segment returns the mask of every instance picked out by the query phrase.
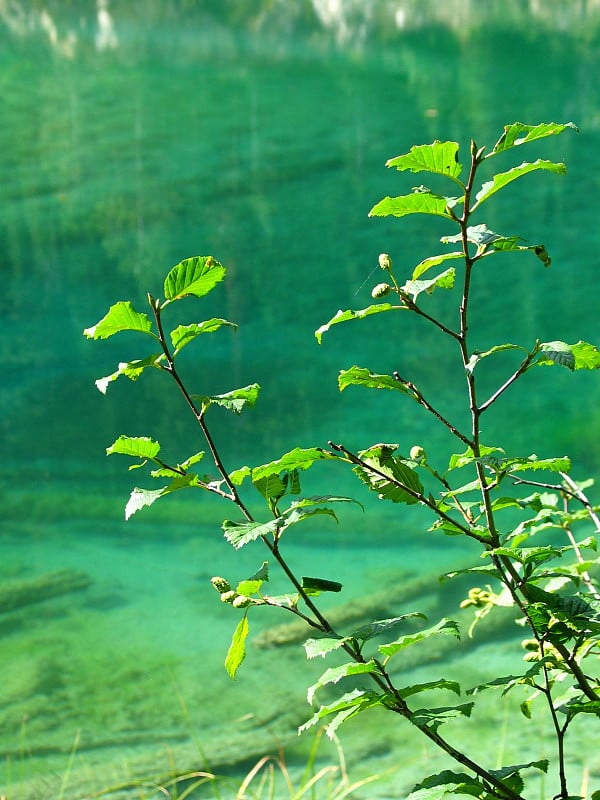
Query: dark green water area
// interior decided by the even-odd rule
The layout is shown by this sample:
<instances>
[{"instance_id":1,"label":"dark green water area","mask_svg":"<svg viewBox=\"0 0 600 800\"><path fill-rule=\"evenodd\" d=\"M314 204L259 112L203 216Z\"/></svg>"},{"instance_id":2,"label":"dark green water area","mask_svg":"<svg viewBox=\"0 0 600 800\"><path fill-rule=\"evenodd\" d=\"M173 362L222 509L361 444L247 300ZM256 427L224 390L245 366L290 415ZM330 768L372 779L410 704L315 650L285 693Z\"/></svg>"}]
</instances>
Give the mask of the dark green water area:
<instances>
[{"instance_id":1,"label":"dark green water area","mask_svg":"<svg viewBox=\"0 0 600 800\"><path fill-rule=\"evenodd\" d=\"M198 2L170 0L0 3L0 250L2 502L0 520L0 792L10 800L80 798L127 780L203 768L242 777L260 756L284 746L291 767L302 767L312 740L295 730L311 713L304 694L324 664L306 663L300 642L268 648L269 631L291 620L273 610L254 615L246 662L232 683L222 665L237 616L209 586L212 574L244 579L269 555L256 543L235 554L219 527L233 510L209 498L174 496L124 522L123 505L140 475L104 451L120 434L156 437L176 462L203 446L174 389L159 374L113 384L104 398L93 381L114 371L118 361L141 356L133 338L94 343L81 336L119 298L143 308L147 291L159 294L167 269L188 256L211 254L228 267L227 281L189 313L196 318L223 317L239 324L186 353L185 372L193 392L215 394L257 381L263 387L258 405L240 417L216 414L214 434L228 468L269 462L295 446L325 446L330 438L356 450L382 440L423 445L444 463L457 446L406 398L353 388L339 395L336 373L354 364L410 376L454 418L463 421L464 386L451 352L431 328L406 315L337 327L318 346L313 332L339 309L369 306L379 252L391 254L399 275L439 248L439 236L454 232L433 219L369 220L367 211L384 196L402 194L421 179L384 169L386 160L435 139L459 141L466 160L470 139L492 146L507 122L575 122L580 129L520 151L502 167L541 157L567 162L567 176L533 173L493 200L482 218L490 228L548 246L552 268L529 256L496 258L475 283L472 343L481 351L499 342L600 340L598 274L600 239L600 9L590 2L350 2ZM365 512L341 510L339 525L324 517L291 530L285 551L296 572L340 580L345 590L327 608L389 590L395 611L438 611L437 575L474 557L462 542L426 532L432 520L418 509L387 505L339 471L323 469L306 483L312 493L351 493L365 505ZM575 478L600 475L600 394L597 374L554 369L531 372L507 393L486 422L485 439L515 455L572 456ZM382 781L362 790L362 798L401 798L421 776L450 765L391 715L373 711L340 730L351 778L385 771ZM493 694L448 737L471 747L489 767L550 755L545 716L509 717L510 701ZM400 665L413 679L458 678L466 687L512 668L515 632L507 630L436 654ZM569 762L574 781L600 782L600 757L591 719L579 724ZM428 579L414 596L402 597L425 567ZM453 299L439 291L430 301L435 312ZM333 746L322 744L322 764L335 762ZM499 361L489 385L505 376L508 362ZM287 588L274 569L272 592ZM451 617L461 593L444 601Z\"/></svg>"}]
</instances>

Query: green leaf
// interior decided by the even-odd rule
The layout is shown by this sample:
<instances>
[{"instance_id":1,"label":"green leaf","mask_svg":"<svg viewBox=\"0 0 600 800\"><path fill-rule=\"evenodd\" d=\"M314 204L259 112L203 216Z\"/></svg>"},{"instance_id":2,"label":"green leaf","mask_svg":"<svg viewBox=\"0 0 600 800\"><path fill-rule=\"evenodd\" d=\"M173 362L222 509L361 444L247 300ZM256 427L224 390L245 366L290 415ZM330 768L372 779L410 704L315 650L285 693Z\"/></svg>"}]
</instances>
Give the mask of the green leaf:
<instances>
[{"instance_id":1,"label":"green leaf","mask_svg":"<svg viewBox=\"0 0 600 800\"><path fill-rule=\"evenodd\" d=\"M223 326L230 326L237 330L237 325L224 319L217 318L213 318L202 322L185 325L180 325L170 333L171 340L174 350L174 355L176 355L189 343L202 334L214 332Z\"/></svg>"},{"instance_id":2,"label":"green leaf","mask_svg":"<svg viewBox=\"0 0 600 800\"><path fill-rule=\"evenodd\" d=\"M439 634L450 635L460 638L460 632L456 622L448 618L444 618L434 626L414 633L403 635L393 642L379 646L379 651L384 655L390 657L406 647L424 640Z\"/></svg>"},{"instance_id":3,"label":"green leaf","mask_svg":"<svg viewBox=\"0 0 600 800\"><path fill-rule=\"evenodd\" d=\"M252 469L252 481L255 482L271 475L279 475L282 471L307 470L317 461L332 459L338 459L336 455L317 447L312 448L295 448L282 456L276 460Z\"/></svg>"},{"instance_id":4,"label":"green leaf","mask_svg":"<svg viewBox=\"0 0 600 800\"><path fill-rule=\"evenodd\" d=\"M160 444L147 437L130 437L121 435L113 444L106 449L106 455L119 454L129 456L143 460L148 459L152 460L157 456L160 451Z\"/></svg>"},{"instance_id":5,"label":"green leaf","mask_svg":"<svg viewBox=\"0 0 600 800\"><path fill-rule=\"evenodd\" d=\"M168 485L156 490L150 490L137 487L134 488L126 505L125 512L125 519L127 520L138 511L147 506L150 506L160 498L179 490L196 486L198 486L199 482L198 476L192 473L184 475L177 475Z\"/></svg>"},{"instance_id":6,"label":"green leaf","mask_svg":"<svg viewBox=\"0 0 600 800\"><path fill-rule=\"evenodd\" d=\"M435 690L442 690L451 691L458 695L462 694L461 693L460 685L457 682L444 679L438 679L440 680L431 681L400 688L400 695L404 698L423 692Z\"/></svg>"},{"instance_id":7,"label":"green leaf","mask_svg":"<svg viewBox=\"0 0 600 800\"><path fill-rule=\"evenodd\" d=\"M206 257L194 257L183 260L172 268L167 275L164 282L164 294L167 301L172 302L186 296L202 297L211 291L224 277L226 272L225 268L211 256Z\"/></svg>"},{"instance_id":8,"label":"green leaf","mask_svg":"<svg viewBox=\"0 0 600 800\"><path fill-rule=\"evenodd\" d=\"M151 332L152 324L150 320L145 314L137 312L133 307L130 301L121 301L111 306L105 317L93 326L84 330L83 333L87 338L96 339L106 339L115 334L124 331L130 330L149 334L154 338L158 338Z\"/></svg>"},{"instance_id":9,"label":"green leaf","mask_svg":"<svg viewBox=\"0 0 600 800\"><path fill-rule=\"evenodd\" d=\"M248 466L244 466L240 468L229 473L229 478L232 483L237 486L241 485L245 479L251 475L251 468Z\"/></svg>"},{"instance_id":10,"label":"green leaf","mask_svg":"<svg viewBox=\"0 0 600 800\"><path fill-rule=\"evenodd\" d=\"M412 275L412 280L415 281L421 277L425 272L434 267L437 266L447 260L462 258L465 256L461 250L427 258L420 262L415 268ZM460 242L460 237L456 240Z\"/></svg>"},{"instance_id":11,"label":"green leaf","mask_svg":"<svg viewBox=\"0 0 600 800\"><path fill-rule=\"evenodd\" d=\"M386 695L379 695L373 692L367 692L357 689L344 695L336 701L328 705L324 705L305 723L299 729L300 734L316 724L325 717L335 714L334 720L326 728L327 735L332 737L336 729L346 720L367 709L381 704Z\"/></svg>"},{"instance_id":12,"label":"green leaf","mask_svg":"<svg viewBox=\"0 0 600 800\"><path fill-rule=\"evenodd\" d=\"M394 457L393 453L398 445L379 444L358 453L359 457L364 464L357 465L352 469L357 475L372 491L376 491L381 499L387 499L397 503L413 504L419 502L423 491L423 487L416 472L411 468L400 458Z\"/></svg>"},{"instance_id":13,"label":"green leaf","mask_svg":"<svg viewBox=\"0 0 600 800\"><path fill-rule=\"evenodd\" d=\"M245 407L251 408L255 405L260 389L260 385L256 383L244 387L222 394L212 396L192 395L193 400L202 403L203 409L207 409L211 405L216 405L221 406L239 415Z\"/></svg>"},{"instance_id":14,"label":"green leaf","mask_svg":"<svg viewBox=\"0 0 600 800\"><path fill-rule=\"evenodd\" d=\"M241 521L239 522L224 520L222 524L222 529L228 542L238 549L262 536L267 536L271 534L275 534L282 526L282 520L278 518L265 523Z\"/></svg>"},{"instance_id":15,"label":"green leaf","mask_svg":"<svg viewBox=\"0 0 600 800\"><path fill-rule=\"evenodd\" d=\"M426 616L419 612L412 612L396 617L372 622L362 626L353 632L349 638L357 639L363 642L363 643L373 638L394 628L403 621L416 618L426 620Z\"/></svg>"},{"instance_id":16,"label":"green leaf","mask_svg":"<svg viewBox=\"0 0 600 800\"><path fill-rule=\"evenodd\" d=\"M550 171L559 174L566 174L566 169L565 164L539 159L537 161L530 163L525 162L518 166L511 169L506 172L494 175L492 180L484 183L475 198L476 201L471 210L471 213L486 200L498 191L513 181L533 171L541 170Z\"/></svg>"},{"instance_id":17,"label":"green leaf","mask_svg":"<svg viewBox=\"0 0 600 800\"><path fill-rule=\"evenodd\" d=\"M534 365L543 366L552 366L556 364L566 367L571 371L581 369L590 370L600 368L600 351L596 346L581 340L572 346L562 341L556 341L540 344L539 348L541 355Z\"/></svg>"},{"instance_id":18,"label":"green leaf","mask_svg":"<svg viewBox=\"0 0 600 800\"><path fill-rule=\"evenodd\" d=\"M456 272L455 268L451 267L432 279L426 280L409 280L401 287L401 291L403 291L410 295L415 302L418 295L424 291L430 294L437 288L449 289L453 288L455 280Z\"/></svg>"},{"instance_id":19,"label":"green leaf","mask_svg":"<svg viewBox=\"0 0 600 800\"><path fill-rule=\"evenodd\" d=\"M507 459L506 464L510 473L532 470L532 471L545 470L553 472L569 472L571 467L571 460L567 457L562 457L542 459L538 459L534 454L525 459Z\"/></svg>"},{"instance_id":20,"label":"green leaf","mask_svg":"<svg viewBox=\"0 0 600 800\"><path fill-rule=\"evenodd\" d=\"M426 708L419 709L412 712L410 719L412 723L421 728L425 728L436 732L440 725L462 716L470 717L474 702L471 702L452 707Z\"/></svg>"},{"instance_id":21,"label":"green leaf","mask_svg":"<svg viewBox=\"0 0 600 800\"><path fill-rule=\"evenodd\" d=\"M424 171L447 176L456 180L462 171L462 166L458 159L459 144L451 141L441 142L436 140L432 144L424 145L416 145L410 148L409 153L390 159L386 163L386 167L394 167L400 171L420 172ZM461 182L457 181L461 186Z\"/></svg>"},{"instance_id":22,"label":"green leaf","mask_svg":"<svg viewBox=\"0 0 600 800\"><path fill-rule=\"evenodd\" d=\"M245 645L246 639L249 633L249 624L246 612L236 627L228 651L225 662L225 668L232 679L234 679L237 671L244 659L246 654Z\"/></svg>"},{"instance_id":23,"label":"green leaf","mask_svg":"<svg viewBox=\"0 0 600 800\"><path fill-rule=\"evenodd\" d=\"M456 204L456 198L444 197L428 192L416 192L409 195L394 197L387 196L373 207L369 213L369 217L378 216L382 217L389 216L401 217L411 214L418 213L439 216L450 220L455 219L450 208Z\"/></svg>"},{"instance_id":24,"label":"green leaf","mask_svg":"<svg viewBox=\"0 0 600 800\"><path fill-rule=\"evenodd\" d=\"M343 588L341 583L334 581L319 578L309 577L301 577L301 587L310 595L317 595L323 592L340 592Z\"/></svg>"},{"instance_id":25,"label":"green leaf","mask_svg":"<svg viewBox=\"0 0 600 800\"><path fill-rule=\"evenodd\" d=\"M323 637L318 639L310 638L304 642L304 646L307 658L310 659L318 657L323 657L333 651L341 648L348 639L348 637L340 638Z\"/></svg>"},{"instance_id":26,"label":"green leaf","mask_svg":"<svg viewBox=\"0 0 600 800\"><path fill-rule=\"evenodd\" d=\"M416 785L408 795L406 800L443 800L450 795L467 795L477 797L485 796L485 787L474 778L466 773L456 773L449 770L444 770L427 778L421 783Z\"/></svg>"},{"instance_id":27,"label":"green leaf","mask_svg":"<svg viewBox=\"0 0 600 800\"><path fill-rule=\"evenodd\" d=\"M373 373L367 368L359 367L355 365L346 370L341 370L338 379L338 384L340 391L344 391L348 386L353 385L363 386L369 388L395 390L414 397L414 393L410 391L402 381L397 380L392 376Z\"/></svg>"},{"instance_id":28,"label":"green leaf","mask_svg":"<svg viewBox=\"0 0 600 800\"><path fill-rule=\"evenodd\" d=\"M552 135L557 135L568 129L578 131L578 128L572 123L561 124L553 123L544 123L536 125L528 125L518 122L509 125L504 127L504 131L492 150L486 157L487 158L517 146L543 138Z\"/></svg>"},{"instance_id":29,"label":"green leaf","mask_svg":"<svg viewBox=\"0 0 600 800\"><path fill-rule=\"evenodd\" d=\"M116 380L121 376L124 376L135 382L146 368L156 368L161 369L161 362L165 358L164 353L159 353L150 355L145 359L119 363L117 371L112 374L96 380L95 385L101 393L106 394L108 385Z\"/></svg>"},{"instance_id":30,"label":"green leaf","mask_svg":"<svg viewBox=\"0 0 600 800\"><path fill-rule=\"evenodd\" d=\"M504 351L517 349L526 352L528 351L524 348L510 343L507 343L493 347L485 352L475 351L469 360L465 368L468 372L472 373L480 361L499 352L504 352Z\"/></svg>"},{"instance_id":31,"label":"green leaf","mask_svg":"<svg viewBox=\"0 0 600 800\"><path fill-rule=\"evenodd\" d=\"M341 323L358 319L362 319L369 316L394 310L406 310L406 307L402 305L393 305L389 303L383 303L381 304L375 304L361 310L339 310L329 322L319 327L315 332L315 336L319 344L321 344L323 334L330 330L331 326Z\"/></svg>"},{"instance_id":32,"label":"green leaf","mask_svg":"<svg viewBox=\"0 0 600 800\"><path fill-rule=\"evenodd\" d=\"M454 454L450 457L448 470L452 470L457 468L461 468L475 461L476 459L470 446L463 454ZM488 456L495 452L504 452L502 448L485 446L481 445L480 448L480 452L482 456Z\"/></svg>"},{"instance_id":33,"label":"green leaf","mask_svg":"<svg viewBox=\"0 0 600 800\"><path fill-rule=\"evenodd\" d=\"M307 699L310 704L313 702L316 691L323 686L330 684L335 684L345 677L376 672L379 671L379 666L372 660L366 663L356 662L352 662L346 663L340 666L327 669L314 684L309 687L307 693Z\"/></svg>"}]
</instances>

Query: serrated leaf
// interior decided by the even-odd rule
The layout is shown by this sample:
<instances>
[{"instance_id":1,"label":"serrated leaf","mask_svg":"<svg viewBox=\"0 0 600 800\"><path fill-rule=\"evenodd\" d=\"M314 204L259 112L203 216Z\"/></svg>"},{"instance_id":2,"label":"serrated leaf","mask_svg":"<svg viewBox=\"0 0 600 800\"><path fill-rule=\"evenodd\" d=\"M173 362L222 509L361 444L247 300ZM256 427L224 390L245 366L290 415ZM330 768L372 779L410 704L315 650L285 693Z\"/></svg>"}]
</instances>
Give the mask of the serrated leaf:
<instances>
[{"instance_id":1,"label":"serrated leaf","mask_svg":"<svg viewBox=\"0 0 600 800\"><path fill-rule=\"evenodd\" d=\"M413 281L419 279L425 272L434 267L437 266L447 260L462 258L464 258L464 255L462 251L453 252L427 258L420 262L413 271L412 278Z\"/></svg>"},{"instance_id":2,"label":"serrated leaf","mask_svg":"<svg viewBox=\"0 0 600 800\"><path fill-rule=\"evenodd\" d=\"M168 485L156 490L150 490L138 487L135 487L131 493L125 509L125 519L127 520L138 511L145 507L150 506L160 498L179 490L195 486L198 486L199 481L198 476L192 473L187 473L189 474L176 476Z\"/></svg>"},{"instance_id":3,"label":"serrated leaf","mask_svg":"<svg viewBox=\"0 0 600 800\"><path fill-rule=\"evenodd\" d=\"M584 369L590 370L600 368L600 350L595 346L587 342L581 340L570 347L575 359L575 370Z\"/></svg>"},{"instance_id":4,"label":"serrated leaf","mask_svg":"<svg viewBox=\"0 0 600 800\"><path fill-rule=\"evenodd\" d=\"M439 679L437 680L416 684L400 688L399 693L404 699L413 695L429 691L438 690L442 690L451 691L458 695L462 694L458 682L444 679Z\"/></svg>"},{"instance_id":5,"label":"serrated leaf","mask_svg":"<svg viewBox=\"0 0 600 800\"><path fill-rule=\"evenodd\" d=\"M164 280L164 294L167 301L172 302L186 296L202 297L212 290L224 277L226 272L225 267L211 256L206 257L194 257L185 259L171 269Z\"/></svg>"},{"instance_id":6,"label":"serrated leaf","mask_svg":"<svg viewBox=\"0 0 600 800\"><path fill-rule=\"evenodd\" d=\"M105 339L117 333L130 330L149 334L154 338L158 338L151 332L152 324L147 315L136 311L133 307L130 301L120 301L110 307L105 317L93 326L84 330L83 333L87 338L96 339Z\"/></svg>"},{"instance_id":7,"label":"serrated leaf","mask_svg":"<svg viewBox=\"0 0 600 800\"><path fill-rule=\"evenodd\" d=\"M333 651L341 648L348 639L347 637L339 638L324 637L319 639L309 638L304 642L304 646L307 658L312 659L318 657L323 657Z\"/></svg>"},{"instance_id":8,"label":"serrated leaf","mask_svg":"<svg viewBox=\"0 0 600 800\"><path fill-rule=\"evenodd\" d=\"M461 468L471 463L473 463L476 459L470 446L463 454L454 454L450 457L448 470L451 470ZM491 447L480 445L480 452L482 456L488 456L495 452L504 452L500 447Z\"/></svg>"},{"instance_id":9,"label":"serrated leaf","mask_svg":"<svg viewBox=\"0 0 600 800\"><path fill-rule=\"evenodd\" d=\"M222 529L228 542L238 549L262 536L266 536L276 533L282 525L281 519L274 519L265 523L242 521L237 522L228 520L224 520L222 524Z\"/></svg>"},{"instance_id":10,"label":"serrated leaf","mask_svg":"<svg viewBox=\"0 0 600 800\"><path fill-rule=\"evenodd\" d=\"M460 632L456 622L447 618L443 618L439 623L427 629L401 636L396 641L379 646L379 651L384 655L390 657L401 650L411 645L427 639L433 636L441 634L446 635L451 635L460 638Z\"/></svg>"},{"instance_id":11,"label":"serrated leaf","mask_svg":"<svg viewBox=\"0 0 600 800\"><path fill-rule=\"evenodd\" d=\"M217 318L213 318L202 322L185 325L180 325L170 333L171 340L174 350L174 355L176 355L189 343L202 334L211 333L224 326L228 326L236 329L237 325L224 319Z\"/></svg>"},{"instance_id":12,"label":"serrated leaf","mask_svg":"<svg viewBox=\"0 0 600 800\"><path fill-rule=\"evenodd\" d=\"M437 288L452 289L455 281L456 271L454 267L451 267L434 278L427 280L409 280L401 287L401 291L405 292L412 297L415 302L418 296L424 291L430 294Z\"/></svg>"},{"instance_id":13,"label":"serrated leaf","mask_svg":"<svg viewBox=\"0 0 600 800\"><path fill-rule=\"evenodd\" d=\"M420 172L424 171L447 176L457 180L463 168L458 159L458 143L450 141L442 142L437 140L430 144L412 146L409 153L390 159L386 162L386 167L394 167L400 171Z\"/></svg>"},{"instance_id":14,"label":"serrated leaf","mask_svg":"<svg viewBox=\"0 0 600 800\"><path fill-rule=\"evenodd\" d=\"M379 444L358 453L359 457L364 464L358 464L352 469L362 482L379 495L380 499L387 499L397 503L413 504L419 502L423 490L423 486L416 472L399 458L394 457L393 453L397 446L393 445Z\"/></svg>"},{"instance_id":15,"label":"serrated leaf","mask_svg":"<svg viewBox=\"0 0 600 800\"><path fill-rule=\"evenodd\" d=\"M379 670L378 665L372 660L366 663L358 662L349 662L337 667L327 669L314 684L309 687L307 691L307 701L312 704L316 691L323 686L330 684L335 684L346 677L362 674L366 674L375 672Z\"/></svg>"},{"instance_id":16,"label":"serrated leaf","mask_svg":"<svg viewBox=\"0 0 600 800\"><path fill-rule=\"evenodd\" d=\"M408 795L406 800L443 800L450 795L470 795L478 798L485 794L485 787L474 778L466 773L456 773L449 770L443 770L434 775L430 776L420 783L416 785Z\"/></svg>"},{"instance_id":17,"label":"serrated leaf","mask_svg":"<svg viewBox=\"0 0 600 800\"><path fill-rule=\"evenodd\" d=\"M471 702L452 707L424 708L413 711L410 718L412 723L420 727L435 731L443 724L462 716L470 717L474 702Z\"/></svg>"},{"instance_id":18,"label":"serrated leaf","mask_svg":"<svg viewBox=\"0 0 600 800\"><path fill-rule=\"evenodd\" d=\"M193 400L201 403L204 409L214 404L225 408L239 415L245 407L251 408L255 405L261 386L256 383L222 394L210 396L196 395L192 395Z\"/></svg>"},{"instance_id":19,"label":"serrated leaf","mask_svg":"<svg viewBox=\"0 0 600 800\"><path fill-rule=\"evenodd\" d=\"M270 475L279 475L282 471L305 470L309 469L316 461L331 459L337 459L337 456L316 446L315 448L296 448L286 453L278 459L263 465L253 468L251 473L253 482L258 481Z\"/></svg>"},{"instance_id":20,"label":"serrated leaf","mask_svg":"<svg viewBox=\"0 0 600 800\"><path fill-rule=\"evenodd\" d=\"M131 381L136 381L146 368L156 368L161 369L161 361L165 359L163 352L151 355L144 359L119 363L117 370L112 374L96 380L95 385L101 393L106 394L108 385L122 376L128 377Z\"/></svg>"},{"instance_id":21,"label":"serrated leaf","mask_svg":"<svg viewBox=\"0 0 600 800\"><path fill-rule=\"evenodd\" d=\"M578 131L578 128L572 123L561 124L553 123L543 123L536 125L528 125L518 122L504 127L504 132L496 143L493 149L486 157L487 158L517 146L543 138L552 135L557 135L568 129Z\"/></svg>"},{"instance_id":22,"label":"serrated leaf","mask_svg":"<svg viewBox=\"0 0 600 800\"><path fill-rule=\"evenodd\" d=\"M439 216L450 220L454 218L450 209L456 202L456 198L443 197L429 192L417 192L409 195L394 197L387 196L374 206L369 213L370 217L377 216L381 217L390 216L401 217L415 213Z\"/></svg>"},{"instance_id":23,"label":"serrated leaf","mask_svg":"<svg viewBox=\"0 0 600 800\"><path fill-rule=\"evenodd\" d=\"M414 397L414 393L409 390L402 381L397 380L392 376L373 373L367 368L359 367L355 365L348 369L340 371L338 378L338 384L340 391L344 391L348 386L353 385L363 386L367 388L395 390Z\"/></svg>"},{"instance_id":24,"label":"serrated leaf","mask_svg":"<svg viewBox=\"0 0 600 800\"><path fill-rule=\"evenodd\" d=\"M141 459L154 459L160 451L160 444L148 437L130 437L122 435L110 446L106 450L106 455L119 454Z\"/></svg>"},{"instance_id":25,"label":"serrated leaf","mask_svg":"<svg viewBox=\"0 0 600 800\"><path fill-rule=\"evenodd\" d=\"M244 660L246 652L245 647L246 639L249 633L249 624L247 614L244 615L236 627L232 639L225 661L225 668L232 679L234 679L238 669Z\"/></svg>"},{"instance_id":26,"label":"serrated leaf","mask_svg":"<svg viewBox=\"0 0 600 800\"><path fill-rule=\"evenodd\" d=\"M566 174L566 166L562 163L557 163L547 160L539 159L530 163L526 162L503 173L499 173L493 176L492 180L483 184L480 190L475 197L475 203L470 211L472 212L482 204L486 200L498 191L513 181L533 171L542 170L553 172L559 174Z\"/></svg>"},{"instance_id":27,"label":"serrated leaf","mask_svg":"<svg viewBox=\"0 0 600 800\"><path fill-rule=\"evenodd\" d=\"M315 336L319 344L321 344L323 334L330 330L331 327L337 324L354 320L362 319L375 314L383 313L394 310L406 310L406 307L401 305L393 305L389 303L384 303L380 304L374 304L359 310L339 310L329 322L319 327L315 332Z\"/></svg>"},{"instance_id":28,"label":"serrated leaf","mask_svg":"<svg viewBox=\"0 0 600 800\"><path fill-rule=\"evenodd\" d=\"M350 637L365 642L396 627L400 623L408 619L419 619L426 620L426 616L419 612L412 612L396 617L372 622L362 626L354 631Z\"/></svg>"},{"instance_id":29,"label":"serrated leaf","mask_svg":"<svg viewBox=\"0 0 600 800\"><path fill-rule=\"evenodd\" d=\"M316 724L322 719L335 713L334 720L326 728L326 732L329 737L332 737L336 729L346 720L366 709L377 705L381 705L385 695L379 695L373 692L367 692L357 689L344 695L336 701L328 705L324 705L305 723L299 729L300 734Z\"/></svg>"},{"instance_id":30,"label":"serrated leaf","mask_svg":"<svg viewBox=\"0 0 600 800\"><path fill-rule=\"evenodd\" d=\"M541 354L535 364L539 366L551 366L555 364L567 367L570 371L581 369L590 370L600 368L600 352L596 346L580 340L573 346L561 341L542 343L539 347Z\"/></svg>"},{"instance_id":31,"label":"serrated leaf","mask_svg":"<svg viewBox=\"0 0 600 800\"><path fill-rule=\"evenodd\" d=\"M571 467L571 460L567 457L562 457L542 459L538 459L536 455L532 455L525 459L509 459L505 461L509 472L518 472L530 470L534 471L543 470L554 472L569 472Z\"/></svg>"}]
</instances>

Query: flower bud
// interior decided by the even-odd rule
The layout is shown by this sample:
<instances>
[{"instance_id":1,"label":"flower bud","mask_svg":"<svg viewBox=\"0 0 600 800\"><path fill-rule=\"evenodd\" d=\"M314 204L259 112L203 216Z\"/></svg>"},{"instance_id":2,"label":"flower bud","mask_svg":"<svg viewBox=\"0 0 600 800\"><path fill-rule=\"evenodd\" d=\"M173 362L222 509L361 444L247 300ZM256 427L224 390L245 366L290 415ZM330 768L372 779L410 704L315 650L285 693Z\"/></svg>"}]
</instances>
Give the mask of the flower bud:
<instances>
[{"instance_id":1,"label":"flower bud","mask_svg":"<svg viewBox=\"0 0 600 800\"><path fill-rule=\"evenodd\" d=\"M233 603L233 608L245 608L252 604L253 600L249 597L243 595L239 595L234 598Z\"/></svg>"},{"instance_id":2,"label":"flower bud","mask_svg":"<svg viewBox=\"0 0 600 800\"><path fill-rule=\"evenodd\" d=\"M411 460L416 461L426 461L426 454L423 448L418 445L416 445L411 448L409 455Z\"/></svg>"},{"instance_id":3,"label":"flower bud","mask_svg":"<svg viewBox=\"0 0 600 800\"><path fill-rule=\"evenodd\" d=\"M385 253L380 254L378 259L380 268L384 270L390 270L392 267L392 261L389 255Z\"/></svg>"},{"instance_id":4,"label":"flower bud","mask_svg":"<svg viewBox=\"0 0 600 800\"><path fill-rule=\"evenodd\" d=\"M235 591L231 590L222 593L220 598L222 602L227 603L233 603L235 599L239 596Z\"/></svg>"},{"instance_id":5,"label":"flower bud","mask_svg":"<svg viewBox=\"0 0 600 800\"><path fill-rule=\"evenodd\" d=\"M219 593L223 593L231 591L231 586L228 581L224 578L218 576L214 576L210 581L212 585Z\"/></svg>"},{"instance_id":6,"label":"flower bud","mask_svg":"<svg viewBox=\"0 0 600 800\"><path fill-rule=\"evenodd\" d=\"M381 283L376 285L373 289L371 293L373 299L378 299L386 296L391 290L391 286L386 283Z\"/></svg>"}]
</instances>

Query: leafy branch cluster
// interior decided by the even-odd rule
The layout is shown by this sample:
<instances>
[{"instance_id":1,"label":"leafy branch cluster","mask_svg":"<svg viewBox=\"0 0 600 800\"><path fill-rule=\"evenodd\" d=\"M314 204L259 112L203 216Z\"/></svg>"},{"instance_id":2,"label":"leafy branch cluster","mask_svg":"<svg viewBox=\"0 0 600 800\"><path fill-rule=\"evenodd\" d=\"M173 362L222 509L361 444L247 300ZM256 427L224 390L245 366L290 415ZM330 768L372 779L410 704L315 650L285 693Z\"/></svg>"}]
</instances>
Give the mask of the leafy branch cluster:
<instances>
[{"instance_id":1,"label":"leafy branch cluster","mask_svg":"<svg viewBox=\"0 0 600 800\"><path fill-rule=\"evenodd\" d=\"M318 343L336 325L384 313L409 312L418 316L455 344L457 370L463 375L469 428L458 426L412 380L396 373L380 375L361 365L342 370L338 378L340 392L351 386L396 392L413 400L454 436L458 450L442 468L420 444L404 453L396 443L376 443L356 452L341 442L329 442L327 447L296 448L267 464L227 470L207 422L211 407L221 406L237 415L256 403L260 388L256 383L214 396L191 393L179 370L178 356L186 345L233 323L218 317L164 331L164 315L169 307L187 297L203 298L225 277L226 268L212 257L189 258L172 268L164 280L163 299L147 295L148 313L137 312L129 301L114 304L103 319L84 333L90 339L104 339L123 331L137 331L153 342L150 355L120 364L115 372L96 381L101 393L122 375L135 382L148 368L168 373L199 427L211 463L207 474L197 469L207 452L196 452L178 464L164 460L160 444L148 437L120 436L106 451L135 459L131 470L148 465L161 486L153 489L134 488L126 506L126 518L172 492L190 488L215 494L232 504L236 518L223 521L223 534L236 550L260 539L289 581L288 594L268 594L269 562L265 561L254 574L234 584L219 575L211 580L221 599L241 613L224 665L233 679L244 659L250 608L275 606L304 620L313 634L305 643L306 657L345 656L339 665L328 668L308 690L308 701L314 703L321 690L363 676L365 684L318 706L301 731L326 720L330 735L346 720L379 705L401 716L455 761L460 769L429 776L414 789L411 797L426 800L452 793L504 800L524 798L527 770L548 771L548 759L492 769L454 745L439 730L454 718L471 715L480 691L496 689L505 694L518 685L527 692L520 710L529 718L535 700L546 704L556 749L551 764L556 773L558 799L571 798L567 773L567 733L575 716L600 714L600 679L597 668L600 634L600 592L595 581L600 516L585 492L591 483L572 479L569 458L509 455L500 447L481 439L481 418L514 383L534 368L558 365L572 371L600 368L600 350L589 342L535 341L527 346L504 341L484 351L473 348L470 327L472 287L480 262L509 253L532 255L547 268L552 263L544 246L490 230L484 223L472 224L472 216L497 193L532 171L565 174L564 164L541 159L520 164L477 185L480 165L516 148L576 128L571 124L509 124L490 151L471 142L467 167L461 163L456 141L417 146L387 163L399 171L442 176L454 192L445 196L420 185L404 196L383 198L371 211L371 216L431 215L453 223L457 233L440 241L455 248L424 258L402 285L396 278L391 256L381 253L378 264L385 278L372 289L373 304L358 310L341 310L315 332ZM338 504L357 501L334 495L302 496L301 473L324 461L342 462L381 500L425 507L435 519L428 530L467 538L479 544L483 561L472 567L446 573L446 579L465 574L485 586L471 586L461 606L474 609L472 627L499 606L513 606L526 633L524 669L520 675L497 676L467 691L468 702L438 706L426 699L441 691L462 695L460 683L444 678L403 686L392 672L394 658L431 637L462 635L457 621L445 617L432 624L418 611L368 623L347 633L336 629L318 605L320 593L341 591L341 584L329 578L296 575L281 545L287 530L320 514L335 518ZM494 391L482 395L479 380L482 362L501 356L516 359ZM435 291L456 289L452 323L444 322L428 309L427 298ZM268 516L256 520L244 496L248 483L262 496Z\"/></svg>"}]
</instances>

